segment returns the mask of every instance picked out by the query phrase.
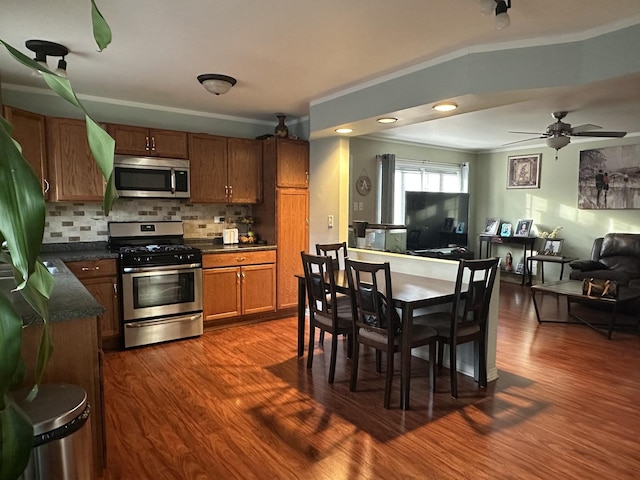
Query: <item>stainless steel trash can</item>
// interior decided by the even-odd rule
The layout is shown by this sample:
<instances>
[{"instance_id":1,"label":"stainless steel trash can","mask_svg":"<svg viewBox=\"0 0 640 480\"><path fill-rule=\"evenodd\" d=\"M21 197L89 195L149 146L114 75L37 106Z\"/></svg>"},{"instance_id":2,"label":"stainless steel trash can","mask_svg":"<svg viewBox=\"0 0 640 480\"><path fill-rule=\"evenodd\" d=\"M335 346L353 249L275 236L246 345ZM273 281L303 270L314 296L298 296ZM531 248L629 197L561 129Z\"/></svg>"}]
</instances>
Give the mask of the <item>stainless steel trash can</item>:
<instances>
[{"instance_id":1,"label":"stainless steel trash can","mask_svg":"<svg viewBox=\"0 0 640 480\"><path fill-rule=\"evenodd\" d=\"M94 478L91 426L89 417L90 409L85 391L79 386L68 384L45 384L40 386L37 397L30 403L25 398L30 388L22 389L11 393L12 400L31 422L34 429L34 440L30 460L21 479L28 480L85 480Z\"/></svg>"}]
</instances>

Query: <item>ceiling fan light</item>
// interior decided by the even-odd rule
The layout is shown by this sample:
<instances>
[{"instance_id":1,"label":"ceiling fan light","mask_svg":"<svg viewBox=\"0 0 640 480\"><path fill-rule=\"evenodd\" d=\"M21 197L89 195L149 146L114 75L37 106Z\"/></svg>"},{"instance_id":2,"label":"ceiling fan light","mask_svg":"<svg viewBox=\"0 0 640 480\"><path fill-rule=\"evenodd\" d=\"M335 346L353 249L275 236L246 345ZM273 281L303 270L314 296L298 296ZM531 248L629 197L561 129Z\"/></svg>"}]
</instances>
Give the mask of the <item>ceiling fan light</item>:
<instances>
[{"instance_id":1,"label":"ceiling fan light","mask_svg":"<svg viewBox=\"0 0 640 480\"><path fill-rule=\"evenodd\" d=\"M510 18L507 12L496 15L495 20L495 28L498 30L504 29L510 25Z\"/></svg>"},{"instance_id":2,"label":"ceiling fan light","mask_svg":"<svg viewBox=\"0 0 640 480\"><path fill-rule=\"evenodd\" d=\"M553 136L546 139L546 143L548 147L553 149L558 150L564 147L570 143L570 139L568 136L560 135L558 136Z\"/></svg>"},{"instance_id":3,"label":"ceiling fan light","mask_svg":"<svg viewBox=\"0 0 640 480\"><path fill-rule=\"evenodd\" d=\"M57 68L55 72L58 76L65 78L67 78L67 74L66 70L67 66L67 63L63 57L59 60Z\"/></svg>"},{"instance_id":4,"label":"ceiling fan light","mask_svg":"<svg viewBox=\"0 0 640 480\"><path fill-rule=\"evenodd\" d=\"M494 10L495 4L495 0L480 0L480 12L484 15L490 15Z\"/></svg>"},{"instance_id":5,"label":"ceiling fan light","mask_svg":"<svg viewBox=\"0 0 640 480\"><path fill-rule=\"evenodd\" d=\"M198 81L202 84L205 89L211 93L218 95L224 94L228 92L232 86L234 86L237 82L235 78L226 75L216 74L202 74L197 76Z\"/></svg>"}]
</instances>

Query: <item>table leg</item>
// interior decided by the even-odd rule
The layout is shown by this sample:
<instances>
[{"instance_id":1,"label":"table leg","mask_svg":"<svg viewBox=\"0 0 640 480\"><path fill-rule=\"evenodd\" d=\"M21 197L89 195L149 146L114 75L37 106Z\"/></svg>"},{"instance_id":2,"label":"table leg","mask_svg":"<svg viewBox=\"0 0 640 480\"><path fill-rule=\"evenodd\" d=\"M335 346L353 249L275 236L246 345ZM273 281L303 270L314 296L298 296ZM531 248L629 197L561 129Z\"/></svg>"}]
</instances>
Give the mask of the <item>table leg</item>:
<instances>
[{"instance_id":1,"label":"table leg","mask_svg":"<svg viewBox=\"0 0 640 480\"><path fill-rule=\"evenodd\" d=\"M544 261L539 261L538 264L540 266L541 274L541 281L544 285Z\"/></svg>"},{"instance_id":2,"label":"table leg","mask_svg":"<svg viewBox=\"0 0 640 480\"><path fill-rule=\"evenodd\" d=\"M562 262L561 263L561 267L560 276L559 280L561 281L563 278L564 264L566 263Z\"/></svg>"},{"instance_id":3,"label":"table leg","mask_svg":"<svg viewBox=\"0 0 640 480\"><path fill-rule=\"evenodd\" d=\"M305 319L305 307L306 303L305 299L306 295L306 287L304 278L298 277L298 310L297 314L298 328L298 337L297 341L298 357L303 356L304 352Z\"/></svg>"},{"instance_id":4,"label":"table leg","mask_svg":"<svg viewBox=\"0 0 640 480\"><path fill-rule=\"evenodd\" d=\"M536 293L537 292L533 291L531 293L535 311L538 324L541 324L540 315L538 305L536 299Z\"/></svg>"},{"instance_id":5,"label":"table leg","mask_svg":"<svg viewBox=\"0 0 640 480\"><path fill-rule=\"evenodd\" d=\"M401 354L401 409L405 410L409 409L410 375L411 369L411 349L412 312L412 307L405 305L402 311L402 329Z\"/></svg>"}]
</instances>

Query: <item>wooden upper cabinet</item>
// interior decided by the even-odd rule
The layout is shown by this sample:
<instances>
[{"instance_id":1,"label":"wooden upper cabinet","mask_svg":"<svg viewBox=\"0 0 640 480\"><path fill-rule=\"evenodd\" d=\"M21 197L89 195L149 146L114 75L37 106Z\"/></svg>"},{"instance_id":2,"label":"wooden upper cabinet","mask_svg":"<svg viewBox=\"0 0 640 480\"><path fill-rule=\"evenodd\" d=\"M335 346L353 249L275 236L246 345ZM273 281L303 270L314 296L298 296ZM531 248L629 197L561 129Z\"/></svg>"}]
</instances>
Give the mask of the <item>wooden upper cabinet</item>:
<instances>
[{"instance_id":1,"label":"wooden upper cabinet","mask_svg":"<svg viewBox=\"0 0 640 480\"><path fill-rule=\"evenodd\" d=\"M188 135L186 132L113 124L108 124L107 129L108 133L113 137L116 143L115 148L115 153L119 154L162 157L169 158L188 159Z\"/></svg>"},{"instance_id":2,"label":"wooden upper cabinet","mask_svg":"<svg viewBox=\"0 0 640 480\"><path fill-rule=\"evenodd\" d=\"M45 116L21 110L12 107L4 106L4 117L13 127L13 137L21 146L23 155L34 171L42 186L45 199L48 199L48 195L50 188L50 183L48 179L46 151Z\"/></svg>"},{"instance_id":3,"label":"wooden upper cabinet","mask_svg":"<svg viewBox=\"0 0 640 480\"><path fill-rule=\"evenodd\" d=\"M307 141L282 138L276 138L277 160L277 187L308 188L309 160L309 145Z\"/></svg>"},{"instance_id":4,"label":"wooden upper cabinet","mask_svg":"<svg viewBox=\"0 0 640 480\"><path fill-rule=\"evenodd\" d=\"M227 138L203 134L189 134L190 162L190 200L194 203L227 203Z\"/></svg>"},{"instance_id":5,"label":"wooden upper cabinet","mask_svg":"<svg viewBox=\"0 0 640 480\"><path fill-rule=\"evenodd\" d=\"M257 140L222 137L204 134L189 134L191 186L191 201L195 203L256 203L261 200L262 188L262 156L261 143Z\"/></svg>"},{"instance_id":6,"label":"wooden upper cabinet","mask_svg":"<svg viewBox=\"0 0 640 480\"><path fill-rule=\"evenodd\" d=\"M235 138L228 138L228 168L229 201L233 203L258 203L262 197L262 143L258 140Z\"/></svg>"},{"instance_id":7,"label":"wooden upper cabinet","mask_svg":"<svg viewBox=\"0 0 640 480\"><path fill-rule=\"evenodd\" d=\"M105 182L89 148L85 121L65 118L47 117L46 124L49 176L52 180L52 188L50 198L54 201L91 201L102 202L105 189Z\"/></svg>"}]
</instances>

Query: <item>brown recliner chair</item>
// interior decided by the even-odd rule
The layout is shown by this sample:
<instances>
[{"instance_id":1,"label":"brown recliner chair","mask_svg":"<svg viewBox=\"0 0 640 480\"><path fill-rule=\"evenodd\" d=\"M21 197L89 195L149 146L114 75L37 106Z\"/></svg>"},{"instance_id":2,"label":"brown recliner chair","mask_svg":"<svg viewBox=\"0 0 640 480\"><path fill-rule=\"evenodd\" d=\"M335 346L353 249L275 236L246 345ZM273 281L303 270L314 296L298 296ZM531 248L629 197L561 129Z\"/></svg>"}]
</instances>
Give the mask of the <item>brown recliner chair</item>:
<instances>
[{"instance_id":1,"label":"brown recliner chair","mask_svg":"<svg viewBox=\"0 0 640 480\"><path fill-rule=\"evenodd\" d=\"M594 242L589 260L580 260L570 263L571 271L570 278L579 280L585 278L594 278L616 280L620 286L640 288L640 234L622 233L608 233L604 237L596 238Z\"/></svg>"}]
</instances>

